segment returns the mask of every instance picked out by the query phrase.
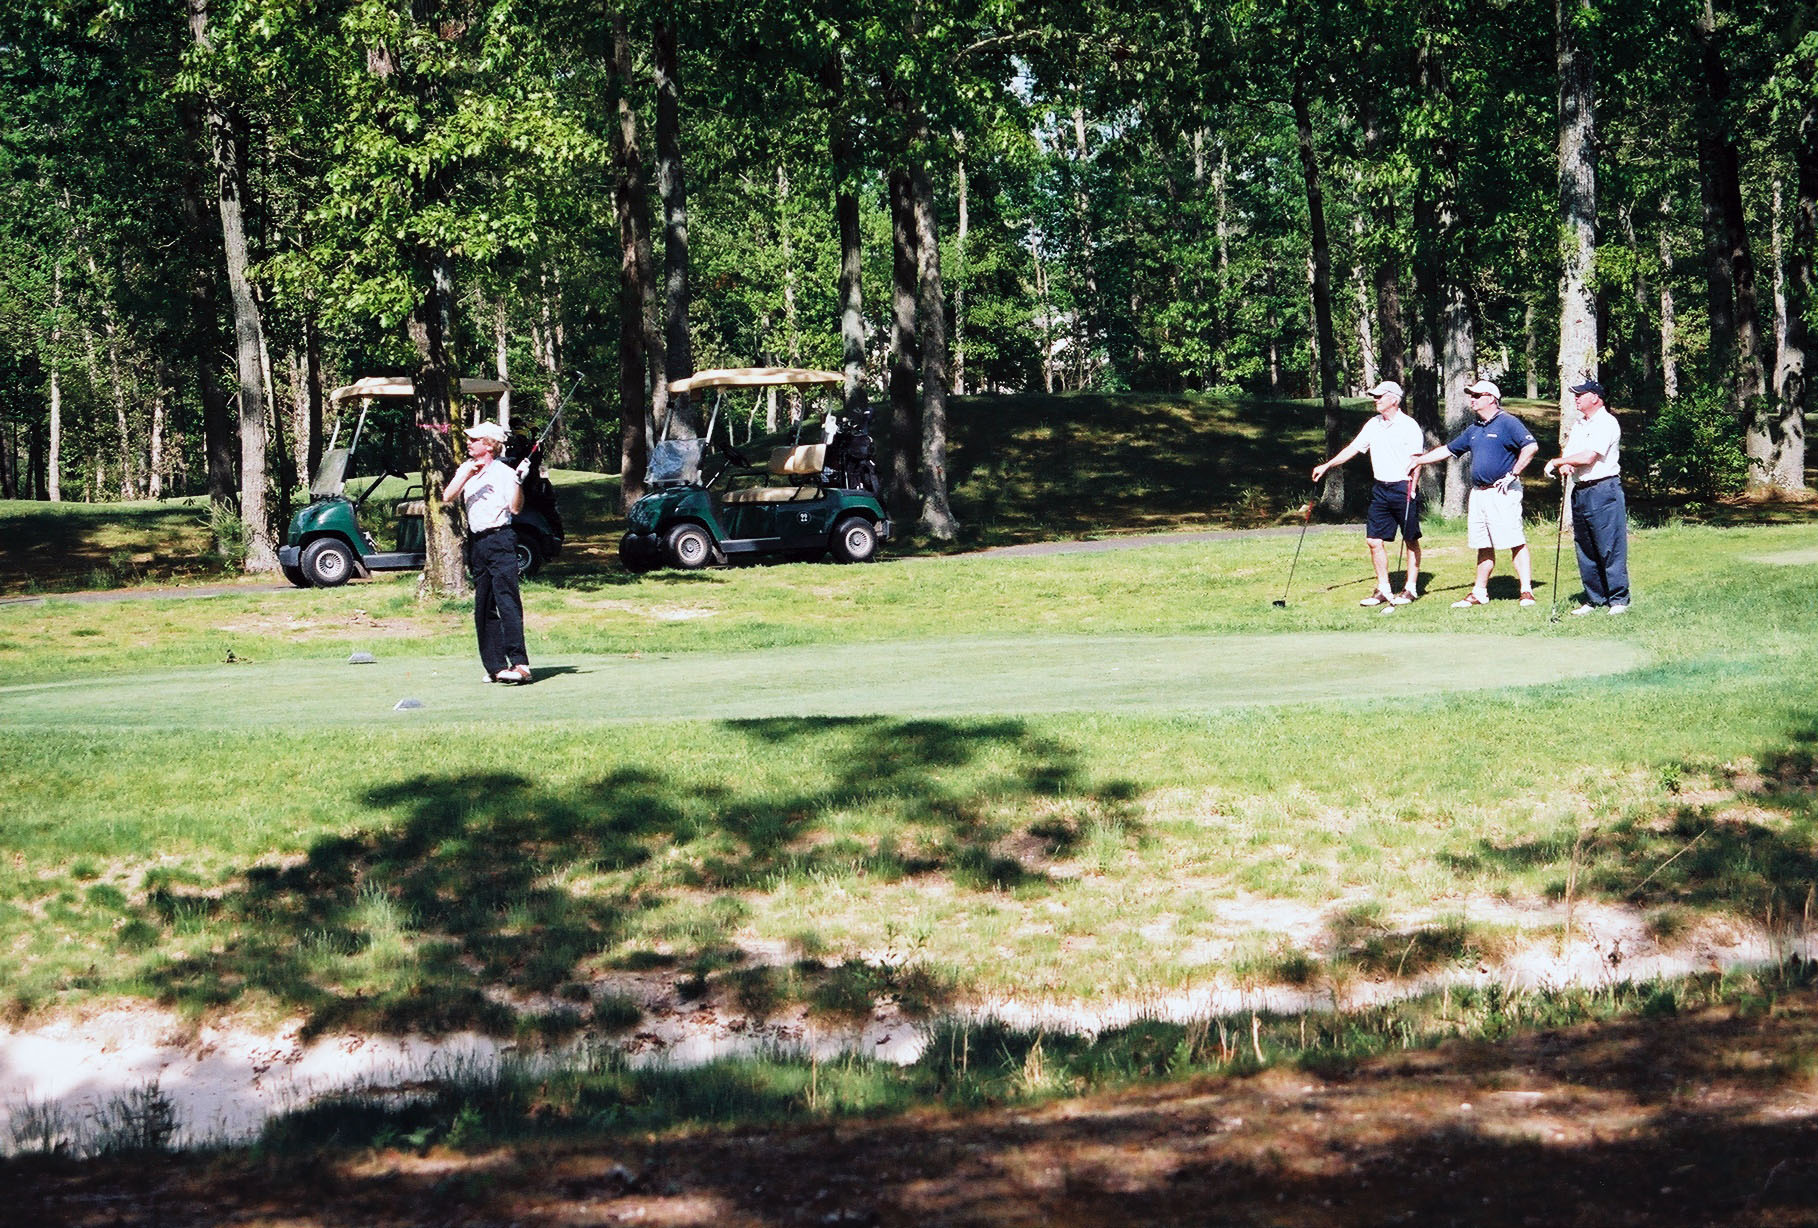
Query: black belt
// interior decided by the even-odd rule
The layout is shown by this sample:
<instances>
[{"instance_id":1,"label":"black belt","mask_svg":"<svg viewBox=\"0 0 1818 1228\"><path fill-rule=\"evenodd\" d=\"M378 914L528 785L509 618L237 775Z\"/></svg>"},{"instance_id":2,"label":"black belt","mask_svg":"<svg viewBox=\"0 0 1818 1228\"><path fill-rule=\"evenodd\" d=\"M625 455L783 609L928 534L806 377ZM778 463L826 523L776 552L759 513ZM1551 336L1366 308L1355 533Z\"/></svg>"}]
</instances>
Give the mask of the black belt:
<instances>
[{"instance_id":1,"label":"black belt","mask_svg":"<svg viewBox=\"0 0 1818 1228\"><path fill-rule=\"evenodd\" d=\"M1493 490L1497 488L1498 483L1501 479L1496 482L1481 484L1474 484L1473 489L1477 491Z\"/></svg>"},{"instance_id":2,"label":"black belt","mask_svg":"<svg viewBox=\"0 0 1818 1228\"><path fill-rule=\"evenodd\" d=\"M495 533L511 528L511 524L508 523L500 526L477 531L471 534L471 540L475 541Z\"/></svg>"},{"instance_id":3,"label":"black belt","mask_svg":"<svg viewBox=\"0 0 1818 1228\"><path fill-rule=\"evenodd\" d=\"M1582 480L1575 482L1574 490L1582 490L1606 482L1620 479L1619 473L1594 479Z\"/></svg>"}]
</instances>

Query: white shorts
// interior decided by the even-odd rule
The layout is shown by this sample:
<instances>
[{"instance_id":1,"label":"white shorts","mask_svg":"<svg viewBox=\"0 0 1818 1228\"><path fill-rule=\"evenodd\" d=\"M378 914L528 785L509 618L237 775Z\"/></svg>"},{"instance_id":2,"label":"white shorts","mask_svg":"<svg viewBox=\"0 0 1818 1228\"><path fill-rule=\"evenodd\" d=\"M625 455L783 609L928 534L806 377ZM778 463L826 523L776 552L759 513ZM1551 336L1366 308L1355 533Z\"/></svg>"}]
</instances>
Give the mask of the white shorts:
<instances>
[{"instance_id":1,"label":"white shorts","mask_svg":"<svg viewBox=\"0 0 1818 1228\"><path fill-rule=\"evenodd\" d=\"M1522 488L1518 479L1505 494L1492 489L1475 489L1469 494L1467 511L1468 527L1468 545L1473 548L1512 549L1526 544L1522 513Z\"/></svg>"}]
</instances>

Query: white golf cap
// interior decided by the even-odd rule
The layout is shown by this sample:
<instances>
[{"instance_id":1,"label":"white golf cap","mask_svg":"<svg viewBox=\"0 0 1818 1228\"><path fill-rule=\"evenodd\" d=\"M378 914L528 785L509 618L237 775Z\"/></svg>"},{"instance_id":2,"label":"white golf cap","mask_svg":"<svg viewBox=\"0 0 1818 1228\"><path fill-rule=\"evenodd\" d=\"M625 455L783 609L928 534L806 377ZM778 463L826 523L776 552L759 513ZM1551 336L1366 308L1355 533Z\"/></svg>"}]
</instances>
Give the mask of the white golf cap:
<instances>
[{"instance_id":1,"label":"white golf cap","mask_svg":"<svg viewBox=\"0 0 1818 1228\"><path fill-rule=\"evenodd\" d=\"M1398 382L1391 380L1381 380L1374 386L1366 390L1365 395L1372 397L1387 395L1399 398L1404 397L1404 390Z\"/></svg>"},{"instance_id":2,"label":"white golf cap","mask_svg":"<svg viewBox=\"0 0 1818 1228\"><path fill-rule=\"evenodd\" d=\"M1465 392L1472 395L1481 394L1487 394L1500 402L1501 396L1500 389L1496 384L1488 380L1481 379L1465 387Z\"/></svg>"},{"instance_id":3,"label":"white golf cap","mask_svg":"<svg viewBox=\"0 0 1818 1228\"><path fill-rule=\"evenodd\" d=\"M483 422L478 425L465 430L465 435L470 439L484 439L502 444L508 440L508 434L502 426L492 422Z\"/></svg>"}]
</instances>

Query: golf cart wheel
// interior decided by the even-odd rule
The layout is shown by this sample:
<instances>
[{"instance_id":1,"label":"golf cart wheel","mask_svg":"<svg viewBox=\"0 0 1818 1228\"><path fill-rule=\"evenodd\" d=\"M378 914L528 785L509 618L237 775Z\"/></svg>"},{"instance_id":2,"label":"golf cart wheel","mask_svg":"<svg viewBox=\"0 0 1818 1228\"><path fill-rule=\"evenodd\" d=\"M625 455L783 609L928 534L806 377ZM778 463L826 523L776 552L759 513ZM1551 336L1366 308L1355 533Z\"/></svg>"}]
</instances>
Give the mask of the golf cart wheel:
<instances>
[{"instance_id":1,"label":"golf cart wheel","mask_svg":"<svg viewBox=\"0 0 1818 1228\"><path fill-rule=\"evenodd\" d=\"M296 587L307 588L312 585L300 566L280 564L280 568L286 580Z\"/></svg>"},{"instance_id":2,"label":"golf cart wheel","mask_svg":"<svg viewBox=\"0 0 1818 1228\"><path fill-rule=\"evenodd\" d=\"M335 587L345 584L354 572L354 560L351 552L341 541L322 537L305 548L300 559L300 568L306 580L318 587Z\"/></svg>"},{"instance_id":3,"label":"golf cart wheel","mask_svg":"<svg viewBox=\"0 0 1818 1228\"><path fill-rule=\"evenodd\" d=\"M712 538L704 528L693 524L682 524L673 529L668 536L666 543L666 552L671 565L692 571L704 567L713 559L714 549Z\"/></svg>"},{"instance_id":4,"label":"golf cart wheel","mask_svg":"<svg viewBox=\"0 0 1818 1228\"><path fill-rule=\"evenodd\" d=\"M878 543L875 527L869 520L858 516L851 516L840 521L834 528L830 547L835 558L841 563L859 563L871 561L876 555Z\"/></svg>"},{"instance_id":5,"label":"golf cart wheel","mask_svg":"<svg viewBox=\"0 0 1818 1228\"><path fill-rule=\"evenodd\" d=\"M542 567L544 559L537 543L521 533L517 538L516 553L519 578L534 576Z\"/></svg>"}]
</instances>

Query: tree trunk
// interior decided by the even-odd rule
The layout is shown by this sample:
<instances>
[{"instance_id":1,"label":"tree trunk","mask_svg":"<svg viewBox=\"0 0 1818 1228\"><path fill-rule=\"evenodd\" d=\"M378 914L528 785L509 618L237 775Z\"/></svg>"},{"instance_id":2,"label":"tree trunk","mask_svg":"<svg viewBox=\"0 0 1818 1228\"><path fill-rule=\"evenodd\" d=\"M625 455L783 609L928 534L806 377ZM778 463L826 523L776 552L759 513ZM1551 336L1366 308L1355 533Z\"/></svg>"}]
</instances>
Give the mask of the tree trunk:
<instances>
[{"instance_id":1,"label":"tree trunk","mask_svg":"<svg viewBox=\"0 0 1818 1228\"><path fill-rule=\"evenodd\" d=\"M654 55L657 107L656 140L658 184L664 215L665 319L665 381L670 384L694 373L689 328L689 255L686 195L679 126L678 52L675 24L660 20L655 28ZM690 438L699 434L702 423L688 396L670 395L669 415L675 419L670 435Z\"/></svg>"},{"instance_id":2,"label":"tree trunk","mask_svg":"<svg viewBox=\"0 0 1818 1228\"><path fill-rule=\"evenodd\" d=\"M921 499L920 524L930 537L943 543L956 539L959 527L950 508L947 471L948 343L937 225L931 180L925 165L918 159L913 161L910 174L916 235L922 390L921 457L918 486Z\"/></svg>"},{"instance_id":3,"label":"tree trunk","mask_svg":"<svg viewBox=\"0 0 1818 1228\"><path fill-rule=\"evenodd\" d=\"M1405 356L1406 345L1402 325L1400 295L1400 270L1395 245L1386 243L1376 264L1374 276L1374 294L1379 356L1377 378L1406 384ZM1375 106L1369 106L1363 117L1365 162L1375 166L1383 157L1383 135L1379 114ZM1376 191L1370 203L1372 223L1379 234L1392 235L1396 228L1395 202L1391 191Z\"/></svg>"},{"instance_id":4,"label":"tree trunk","mask_svg":"<svg viewBox=\"0 0 1818 1228\"><path fill-rule=\"evenodd\" d=\"M121 497L126 500L138 499L139 493L136 473L137 457L129 421L126 386L119 351L118 327L111 308L103 305L103 324L108 361L110 390L114 408L116 434L121 463Z\"/></svg>"},{"instance_id":5,"label":"tree trunk","mask_svg":"<svg viewBox=\"0 0 1818 1228\"><path fill-rule=\"evenodd\" d=\"M414 379L418 413L421 473L425 492L425 564L417 595L461 596L468 592L461 548L462 519L458 505L443 503L442 491L456 464L452 443L455 389L459 387L455 362L448 349L454 304L453 261L445 252L424 253L418 273L429 286L409 322L409 333L418 356Z\"/></svg>"},{"instance_id":6,"label":"tree trunk","mask_svg":"<svg viewBox=\"0 0 1818 1228\"><path fill-rule=\"evenodd\" d=\"M1361 261L1352 265L1352 279L1357 311L1356 323L1361 379L1361 391L1375 386L1381 377L1379 373L1375 340L1372 327L1372 307L1370 294ZM1361 251L1363 245L1364 227L1362 214L1353 217L1354 248Z\"/></svg>"},{"instance_id":7,"label":"tree trunk","mask_svg":"<svg viewBox=\"0 0 1818 1228\"><path fill-rule=\"evenodd\" d=\"M1796 192L1791 229L1791 256L1786 275L1786 331L1777 362L1775 384L1777 404L1774 420L1773 464L1764 476L1773 487L1789 491L1804 491L1805 446L1804 415L1814 406L1808 372L1813 312L1818 309L1818 281L1814 269L1814 254L1818 249L1818 96L1808 94L1797 125L1795 144ZM1818 72L1818 60L1806 59L1802 64L1803 79L1810 81Z\"/></svg>"},{"instance_id":8,"label":"tree trunk","mask_svg":"<svg viewBox=\"0 0 1818 1228\"><path fill-rule=\"evenodd\" d=\"M963 135L955 133L955 146L958 157L956 172L956 187L958 208L955 255L957 267L954 280L954 319L952 365L952 382L954 395L965 395L965 339L967 271L966 255L969 230L969 197Z\"/></svg>"},{"instance_id":9,"label":"tree trunk","mask_svg":"<svg viewBox=\"0 0 1818 1228\"><path fill-rule=\"evenodd\" d=\"M1560 326L1557 368L1560 413L1559 436L1561 447L1580 417L1570 386L1598 375L1599 346L1596 305L1590 282L1594 272L1596 203L1594 149L1594 82L1592 56L1580 37L1590 10L1589 0L1556 0L1556 62L1558 74L1558 182L1562 264L1560 283Z\"/></svg>"},{"instance_id":10,"label":"tree trunk","mask_svg":"<svg viewBox=\"0 0 1818 1228\"><path fill-rule=\"evenodd\" d=\"M48 502L61 502L62 398L61 380L62 302L61 273L62 265L59 260L53 267L52 324L48 371L48 437L45 486Z\"/></svg>"},{"instance_id":11,"label":"tree trunk","mask_svg":"<svg viewBox=\"0 0 1818 1228\"><path fill-rule=\"evenodd\" d=\"M214 278L210 271L218 260L215 235L206 221L201 159L207 156L209 138L200 108L186 100L180 109L192 149L183 178L183 205L185 232L189 237L188 348L196 372L198 393L203 409L203 435L207 466L209 499L218 504L232 501L235 488L236 425L230 413L229 401L218 380L215 365L217 315ZM204 4L206 0L191 0L195 4Z\"/></svg>"},{"instance_id":12,"label":"tree trunk","mask_svg":"<svg viewBox=\"0 0 1818 1228\"><path fill-rule=\"evenodd\" d=\"M1230 226L1228 193L1229 167L1229 152L1227 144L1221 135L1219 142L1219 163L1213 179L1215 197L1218 282L1218 303L1214 326L1213 365L1223 356L1225 344L1230 338L1234 313L1230 269ZM1214 383L1214 374L1209 370L1206 383ZM1223 367L1218 365L1218 373L1222 374Z\"/></svg>"},{"instance_id":13,"label":"tree trunk","mask_svg":"<svg viewBox=\"0 0 1818 1228\"><path fill-rule=\"evenodd\" d=\"M1530 300L1525 303L1524 317L1525 395L1530 400L1537 399L1539 394L1538 366L1538 343L1536 321L1536 305Z\"/></svg>"},{"instance_id":14,"label":"tree trunk","mask_svg":"<svg viewBox=\"0 0 1818 1228\"><path fill-rule=\"evenodd\" d=\"M1784 196L1784 178L1776 173L1771 186L1770 219L1770 254L1772 273L1773 326L1772 335L1776 374L1774 386L1778 389L1779 359L1785 343L1787 328L1787 311L1785 263L1782 239Z\"/></svg>"},{"instance_id":15,"label":"tree trunk","mask_svg":"<svg viewBox=\"0 0 1818 1228\"><path fill-rule=\"evenodd\" d=\"M311 481L320 465L324 448L325 399L321 355L321 339L314 305L311 301L306 304L302 317L305 388L307 410L306 433L307 480Z\"/></svg>"},{"instance_id":16,"label":"tree trunk","mask_svg":"<svg viewBox=\"0 0 1818 1228\"><path fill-rule=\"evenodd\" d=\"M1740 156L1723 111L1730 93L1730 81L1710 0L1706 0L1698 30L1703 52L1700 163L1703 174L1708 223L1714 228L1712 278L1726 281L1721 290L1713 285L1712 320L1713 361L1725 365L1734 357L1735 401L1746 422L1745 446L1751 461L1751 483L1761 484L1773 466L1771 411L1763 404L1766 388L1754 263L1746 222L1741 189ZM1720 339L1733 345L1733 354L1720 343Z\"/></svg>"},{"instance_id":17,"label":"tree trunk","mask_svg":"<svg viewBox=\"0 0 1818 1228\"><path fill-rule=\"evenodd\" d=\"M890 171L889 186L893 244L892 341L889 388L891 409L888 435L892 446L885 490L894 519L908 520L919 513L914 473L922 436L916 383L922 366L916 314L919 285L919 262L911 176L905 168Z\"/></svg>"},{"instance_id":18,"label":"tree trunk","mask_svg":"<svg viewBox=\"0 0 1818 1228\"><path fill-rule=\"evenodd\" d=\"M652 419L666 407L666 384L662 385L664 402L660 406L650 377L662 360L650 350L655 338L653 260L647 221L649 214L648 188L638 138L636 113L627 94L633 60L625 19L619 12L614 17L614 78L618 123L613 131L616 170L614 199L620 238L620 294L619 381L621 412L620 468L622 510L627 511L644 494Z\"/></svg>"},{"instance_id":19,"label":"tree trunk","mask_svg":"<svg viewBox=\"0 0 1818 1228\"><path fill-rule=\"evenodd\" d=\"M1633 355L1632 361L1638 367L1639 385L1650 389L1654 383L1655 369L1651 337L1650 319L1652 294L1645 275L1645 262L1629 205L1624 203L1617 210L1632 269L1631 289L1636 316L1629 352Z\"/></svg>"},{"instance_id":20,"label":"tree trunk","mask_svg":"<svg viewBox=\"0 0 1818 1228\"><path fill-rule=\"evenodd\" d=\"M1028 242L1035 279L1036 296L1039 305L1042 334L1041 362L1040 366L1044 392L1051 396L1055 391L1053 307L1045 263L1042 259L1037 238L1031 233Z\"/></svg>"},{"instance_id":21,"label":"tree trunk","mask_svg":"<svg viewBox=\"0 0 1818 1228\"><path fill-rule=\"evenodd\" d=\"M502 292L493 304L492 321L494 348L495 377L507 388L497 399L499 423L507 432L511 431L513 405L510 387L509 340L509 323L505 296Z\"/></svg>"},{"instance_id":22,"label":"tree trunk","mask_svg":"<svg viewBox=\"0 0 1818 1228\"><path fill-rule=\"evenodd\" d=\"M801 339L797 295L798 278L794 256L789 210L790 186L786 168L779 165L777 171L778 235L783 267L784 332L788 366L797 367L801 365ZM792 423L799 423L803 416L802 394L800 388L790 388L787 392ZM771 421L767 429L773 432L777 429L775 420L776 388L771 389Z\"/></svg>"},{"instance_id":23,"label":"tree trunk","mask_svg":"<svg viewBox=\"0 0 1818 1228\"><path fill-rule=\"evenodd\" d=\"M834 179L835 212L840 241L838 301L842 350L843 392L843 412L862 421L868 409L865 370L861 230L858 190L860 169L854 149L845 93L843 65L836 50L822 63L822 83L828 94L829 153Z\"/></svg>"},{"instance_id":24,"label":"tree trunk","mask_svg":"<svg viewBox=\"0 0 1818 1228\"><path fill-rule=\"evenodd\" d=\"M1669 403L1678 397L1678 368L1676 358L1677 341L1675 304L1672 290L1675 265L1670 236L1672 213L1671 196L1663 196L1660 208L1659 257L1661 263L1660 316L1660 357L1664 397Z\"/></svg>"},{"instance_id":25,"label":"tree trunk","mask_svg":"<svg viewBox=\"0 0 1818 1228\"><path fill-rule=\"evenodd\" d=\"M1324 212L1323 197L1303 69L1296 66L1290 97L1298 134L1298 148L1309 215L1312 268L1312 304L1318 351L1318 375L1324 414L1325 456L1331 456L1345 445L1344 424L1339 411L1338 358L1332 312L1330 250ZM1343 467L1329 469L1321 502L1324 509L1332 513L1342 512L1346 501Z\"/></svg>"},{"instance_id":26,"label":"tree trunk","mask_svg":"<svg viewBox=\"0 0 1818 1228\"><path fill-rule=\"evenodd\" d=\"M249 574L276 571L278 561L266 503L266 408L262 367L263 328L249 273L249 258L243 211L245 195L245 160L243 143L236 124L215 99L207 101L207 127L211 141L224 253L235 331L235 355L239 380L240 512L245 531L246 550L245 569ZM207 27L209 0L189 0L190 27L195 43L206 53L210 48Z\"/></svg>"}]
</instances>

